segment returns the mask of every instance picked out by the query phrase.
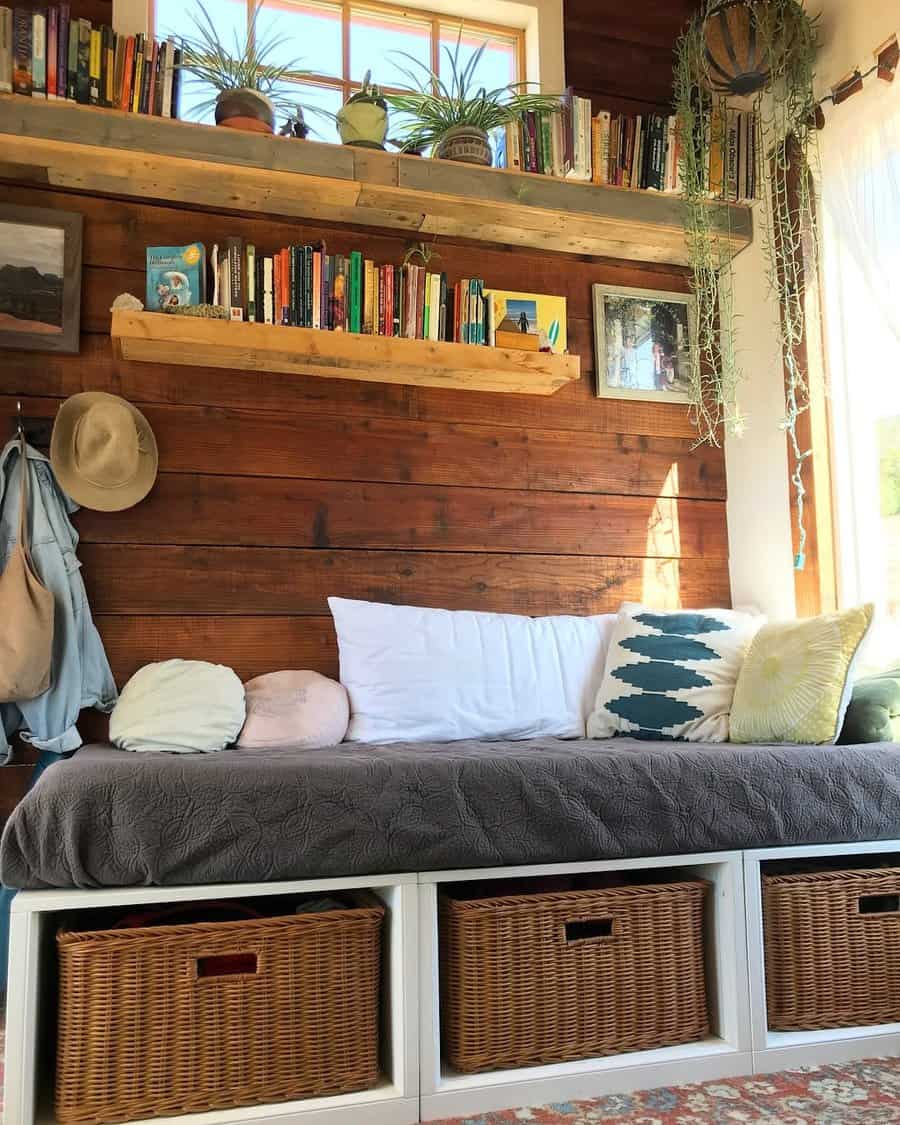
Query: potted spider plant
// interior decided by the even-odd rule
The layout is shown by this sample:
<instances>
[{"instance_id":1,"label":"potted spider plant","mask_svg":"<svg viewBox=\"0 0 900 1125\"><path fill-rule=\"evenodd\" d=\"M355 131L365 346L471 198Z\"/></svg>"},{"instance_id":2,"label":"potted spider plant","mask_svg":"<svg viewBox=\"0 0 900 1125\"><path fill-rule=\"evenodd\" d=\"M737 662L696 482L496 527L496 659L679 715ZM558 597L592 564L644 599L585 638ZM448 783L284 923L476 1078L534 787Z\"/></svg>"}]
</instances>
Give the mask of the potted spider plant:
<instances>
[{"instance_id":1,"label":"potted spider plant","mask_svg":"<svg viewBox=\"0 0 900 1125\"><path fill-rule=\"evenodd\" d=\"M346 103L336 114L336 122L342 143L346 145L383 149L387 130L388 117L387 102L379 87L371 82L371 71L366 71L360 90L351 96Z\"/></svg>"},{"instance_id":2,"label":"potted spider plant","mask_svg":"<svg viewBox=\"0 0 900 1125\"><path fill-rule=\"evenodd\" d=\"M194 111L199 117L214 105L216 124L245 131L274 133L276 111L296 111L297 100L285 94L282 84L285 77L304 78L311 72L300 69L298 59L276 64L272 59L287 41L287 37L274 34L258 36L257 25L263 0L255 0L244 36L235 31L232 50L224 44L208 11L201 0L196 0L197 12L191 15L197 34L183 38L181 68L193 76L196 81L215 90L215 96L195 107ZM314 112L316 107L304 107Z\"/></svg>"},{"instance_id":3,"label":"potted spider plant","mask_svg":"<svg viewBox=\"0 0 900 1125\"><path fill-rule=\"evenodd\" d=\"M414 66L399 68L410 84L384 96L389 106L404 116L400 127L403 150L430 151L439 158L490 166L494 160L488 136L491 131L514 121L527 111L555 113L562 107L559 96L527 92L528 82L511 83L493 90L477 85L477 71L488 42L481 44L465 62L461 59L461 29L454 49L444 45L448 76L445 80L427 65L407 54L401 53Z\"/></svg>"}]
</instances>

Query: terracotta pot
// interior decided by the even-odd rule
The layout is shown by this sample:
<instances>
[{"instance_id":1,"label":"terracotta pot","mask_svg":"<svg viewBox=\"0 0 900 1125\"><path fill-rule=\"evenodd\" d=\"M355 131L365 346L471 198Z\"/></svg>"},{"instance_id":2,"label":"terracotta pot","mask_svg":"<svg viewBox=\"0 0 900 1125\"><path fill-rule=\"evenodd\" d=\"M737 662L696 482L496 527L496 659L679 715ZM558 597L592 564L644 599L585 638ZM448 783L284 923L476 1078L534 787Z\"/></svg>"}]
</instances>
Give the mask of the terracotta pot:
<instances>
[{"instance_id":1,"label":"terracotta pot","mask_svg":"<svg viewBox=\"0 0 900 1125\"><path fill-rule=\"evenodd\" d=\"M387 111L383 106L371 101L359 100L349 102L340 109L336 115L338 130L343 144L352 146L382 149L387 132L388 120Z\"/></svg>"},{"instance_id":2,"label":"terracotta pot","mask_svg":"<svg viewBox=\"0 0 900 1125\"><path fill-rule=\"evenodd\" d=\"M473 126L460 125L452 128L444 135L437 148L436 154L439 158L486 166L490 166L494 160L486 132Z\"/></svg>"},{"instance_id":3,"label":"terracotta pot","mask_svg":"<svg viewBox=\"0 0 900 1125\"><path fill-rule=\"evenodd\" d=\"M271 101L266 95L252 89L225 90L217 96L215 108L215 124L239 130L272 134L274 132L275 112Z\"/></svg>"}]
</instances>

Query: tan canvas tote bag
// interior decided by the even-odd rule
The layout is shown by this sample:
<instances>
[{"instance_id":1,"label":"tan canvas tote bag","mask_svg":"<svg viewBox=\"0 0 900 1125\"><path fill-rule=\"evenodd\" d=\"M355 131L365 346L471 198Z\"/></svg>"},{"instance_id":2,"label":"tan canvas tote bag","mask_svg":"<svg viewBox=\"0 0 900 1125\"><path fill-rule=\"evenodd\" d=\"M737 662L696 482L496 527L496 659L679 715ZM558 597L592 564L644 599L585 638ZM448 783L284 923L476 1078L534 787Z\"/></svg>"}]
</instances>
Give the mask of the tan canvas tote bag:
<instances>
[{"instance_id":1,"label":"tan canvas tote bag","mask_svg":"<svg viewBox=\"0 0 900 1125\"><path fill-rule=\"evenodd\" d=\"M27 506L28 472L24 434L21 438L20 460L22 471L21 495L17 542L0 577L0 702L13 702L32 699L46 691L50 685L54 616L54 596L38 579L32 568L27 539Z\"/></svg>"}]
</instances>

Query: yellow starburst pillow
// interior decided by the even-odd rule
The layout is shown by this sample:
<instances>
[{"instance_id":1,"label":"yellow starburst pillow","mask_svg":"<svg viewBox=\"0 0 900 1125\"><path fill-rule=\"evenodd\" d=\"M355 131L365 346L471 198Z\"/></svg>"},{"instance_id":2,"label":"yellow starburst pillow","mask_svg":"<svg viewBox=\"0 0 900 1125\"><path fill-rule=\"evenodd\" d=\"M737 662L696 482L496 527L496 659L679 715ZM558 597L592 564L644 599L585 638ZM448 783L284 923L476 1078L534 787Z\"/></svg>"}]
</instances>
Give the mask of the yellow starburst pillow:
<instances>
[{"instance_id":1,"label":"yellow starburst pillow","mask_svg":"<svg viewBox=\"0 0 900 1125\"><path fill-rule=\"evenodd\" d=\"M860 608L792 622L766 625L757 632L749 648L737 680L730 718L730 740L737 743L831 744L838 738L852 689L851 672L854 659L872 623L875 607L868 605Z\"/></svg>"}]
</instances>

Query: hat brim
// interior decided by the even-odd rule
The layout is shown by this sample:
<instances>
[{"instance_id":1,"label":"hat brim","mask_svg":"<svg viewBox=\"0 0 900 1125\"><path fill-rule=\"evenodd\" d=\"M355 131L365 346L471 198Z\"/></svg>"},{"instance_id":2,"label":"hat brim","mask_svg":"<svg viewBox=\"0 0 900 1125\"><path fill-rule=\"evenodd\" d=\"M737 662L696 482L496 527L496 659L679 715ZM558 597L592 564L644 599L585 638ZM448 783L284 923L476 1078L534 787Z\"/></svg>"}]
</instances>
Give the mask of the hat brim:
<instances>
[{"instance_id":1,"label":"hat brim","mask_svg":"<svg viewBox=\"0 0 900 1125\"><path fill-rule=\"evenodd\" d=\"M153 431L144 415L135 407L120 397L102 392L82 392L67 399L60 407L55 420L50 444L50 462L59 485L79 506L92 510L111 512L125 510L144 499L155 483L158 469L158 449ZM102 401L118 403L127 407L133 418L140 440L139 464L135 477L118 487L102 487L84 479L75 468L74 444L76 427L80 419L91 406Z\"/></svg>"}]
</instances>

